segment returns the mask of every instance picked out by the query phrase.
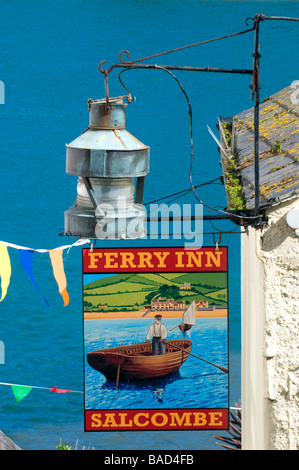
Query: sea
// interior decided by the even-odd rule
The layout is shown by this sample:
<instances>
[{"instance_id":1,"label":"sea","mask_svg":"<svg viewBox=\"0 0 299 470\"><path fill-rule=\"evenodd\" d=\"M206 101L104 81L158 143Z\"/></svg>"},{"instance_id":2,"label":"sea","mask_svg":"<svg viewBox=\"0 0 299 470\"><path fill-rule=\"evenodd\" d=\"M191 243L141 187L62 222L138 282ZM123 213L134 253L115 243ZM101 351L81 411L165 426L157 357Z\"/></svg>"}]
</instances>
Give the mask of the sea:
<instances>
[{"instance_id":1,"label":"sea","mask_svg":"<svg viewBox=\"0 0 299 470\"><path fill-rule=\"evenodd\" d=\"M252 28L252 17L260 12L270 16L299 17L299 6L297 1L207 0L11 0L0 5L0 71L1 89L6 95L0 97L0 131L1 173L0 240L16 246L8 248L11 266L11 276L6 296L0 304L0 340L6 356L0 362L0 429L24 450L55 450L60 443L78 450L224 450L209 431L84 432L84 363L81 246L63 250L63 259L70 304L64 307L47 250L73 244L75 239L64 236L64 212L72 206L76 197L76 177L66 174L66 146L88 127L88 99L105 98L104 76L99 70L99 62L104 69L120 62L119 53L125 51L121 58L134 60ZM204 215L217 214L226 207L225 189L221 183L218 144L208 130L208 125L217 138L217 117L232 116L253 106L250 94L250 76L237 74L173 71L175 78L161 69L140 69L121 74L121 80L134 99L126 109L126 128L141 141L150 147L150 171L145 180L144 202L149 210L153 201L170 196L162 202L178 204L182 212L202 201ZM245 231L228 220L205 220L199 231L203 233L203 246L228 246L229 315L227 335L229 346L227 361L229 368L229 405L232 410L241 405L241 330L240 243ZM298 23L271 20L260 23L261 83L261 100L288 86L298 78ZM228 68L252 68L254 40L252 32L148 59L144 63L152 64ZM160 392L152 389L146 392L148 401L162 407L179 391L179 402L209 406L209 397L204 388L211 382L218 405L226 400L227 383L216 369L189 358L177 381L164 383ZM129 241L97 241L95 246L184 246L186 239L173 236L159 237ZM21 266L18 246L32 248L34 284ZM114 98L128 93L118 79L119 69L115 68L108 74L109 96ZM32 386L31 392L18 403L15 398L10 383ZM139 392L125 387L117 391L117 399L140 401ZM109 402L117 406L114 390L102 381L98 386ZM209 328L216 328L219 335L225 331L206 320L194 334L200 335ZM193 159L191 159L190 128L190 106L192 115ZM91 338L98 330L91 320L87 327ZM203 185L196 189L198 200L190 189L190 168L194 186ZM72 393L51 393L50 389L56 386ZM200 386L190 398L190 381ZM221 350L213 352L217 361L222 359Z\"/></svg>"}]
</instances>

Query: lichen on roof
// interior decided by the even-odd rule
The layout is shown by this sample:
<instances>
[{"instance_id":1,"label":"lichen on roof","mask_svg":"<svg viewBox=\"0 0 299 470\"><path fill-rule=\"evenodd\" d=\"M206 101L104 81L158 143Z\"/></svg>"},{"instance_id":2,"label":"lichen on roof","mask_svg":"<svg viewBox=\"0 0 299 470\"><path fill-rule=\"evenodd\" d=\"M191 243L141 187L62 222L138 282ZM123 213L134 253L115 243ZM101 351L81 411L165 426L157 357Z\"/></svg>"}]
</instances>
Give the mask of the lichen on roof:
<instances>
[{"instance_id":1,"label":"lichen on roof","mask_svg":"<svg viewBox=\"0 0 299 470\"><path fill-rule=\"evenodd\" d=\"M299 193L299 99L294 99L294 86L290 86L263 100L260 106L259 144L260 194L260 207L266 207L281 202L295 194ZM244 208L254 209L254 186L255 182L254 169L254 108L250 108L231 118L218 118L222 139L230 156L228 160L222 150L222 165L228 201L228 208L235 209L229 195L230 190L227 165L230 160L234 159L234 171L241 179L244 199ZM227 135L227 123L230 119L232 132L227 141Z\"/></svg>"}]
</instances>

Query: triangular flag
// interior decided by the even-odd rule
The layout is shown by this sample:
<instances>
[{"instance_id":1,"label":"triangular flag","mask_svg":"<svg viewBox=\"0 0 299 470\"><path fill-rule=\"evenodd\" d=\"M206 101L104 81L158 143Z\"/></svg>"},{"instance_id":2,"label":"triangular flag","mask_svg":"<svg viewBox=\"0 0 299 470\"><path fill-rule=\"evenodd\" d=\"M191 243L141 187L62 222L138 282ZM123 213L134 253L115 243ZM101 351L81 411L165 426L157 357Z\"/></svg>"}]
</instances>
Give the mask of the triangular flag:
<instances>
[{"instance_id":1,"label":"triangular flag","mask_svg":"<svg viewBox=\"0 0 299 470\"><path fill-rule=\"evenodd\" d=\"M32 250L28 250L20 249L19 251L19 255L22 268L23 268L28 275L31 281L47 305L49 307L49 303L41 293L39 288L34 279L33 273L33 269L32 265L33 261L33 252Z\"/></svg>"},{"instance_id":2,"label":"triangular flag","mask_svg":"<svg viewBox=\"0 0 299 470\"><path fill-rule=\"evenodd\" d=\"M63 263L63 250L61 249L57 249L55 250L50 250L49 253L50 259L52 264L53 272L56 281L58 285L59 291L62 297L64 302L64 306L67 306L69 302L69 297L68 293L66 289L67 284Z\"/></svg>"},{"instance_id":3,"label":"triangular flag","mask_svg":"<svg viewBox=\"0 0 299 470\"><path fill-rule=\"evenodd\" d=\"M58 389L56 385L54 385L56 386L52 388L51 387L50 392L61 393L71 393L72 391L70 390Z\"/></svg>"},{"instance_id":4,"label":"triangular flag","mask_svg":"<svg viewBox=\"0 0 299 470\"><path fill-rule=\"evenodd\" d=\"M32 387L27 386L11 385L12 390L14 394L15 398L18 403L29 394L32 389Z\"/></svg>"},{"instance_id":5,"label":"triangular flag","mask_svg":"<svg viewBox=\"0 0 299 470\"><path fill-rule=\"evenodd\" d=\"M0 301L2 301L5 297L6 296L8 287L10 283L11 273L11 267L10 258L8 252L7 246L1 243L0 244L0 266L1 288L1 297Z\"/></svg>"}]
</instances>

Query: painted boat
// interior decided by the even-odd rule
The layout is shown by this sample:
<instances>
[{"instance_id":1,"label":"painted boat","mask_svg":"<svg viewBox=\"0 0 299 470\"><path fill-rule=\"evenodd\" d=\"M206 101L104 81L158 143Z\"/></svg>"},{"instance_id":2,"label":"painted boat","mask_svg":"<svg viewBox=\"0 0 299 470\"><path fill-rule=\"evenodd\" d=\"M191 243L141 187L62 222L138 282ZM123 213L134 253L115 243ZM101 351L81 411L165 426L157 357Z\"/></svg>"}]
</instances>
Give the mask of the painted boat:
<instances>
[{"instance_id":1,"label":"painted boat","mask_svg":"<svg viewBox=\"0 0 299 470\"><path fill-rule=\"evenodd\" d=\"M186 310L183 315L182 322L182 323L183 324L179 325L179 329L183 332L190 330L195 324L195 302L193 301Z\"/></svg>"},{"instance_id":2,"label":"painted boat","mask_svg":"<svg viewBox=\"0 0 299 470\"><path fill-rule=\"evenodd\" d=\"M185 332L191 329L195 324L195 303L193 300L192 302L188 307L183 314L182 319L182 323L169 330L169 331L173 331L174 329L179 328L181 332Z\"/></svg>"},{"instance_id":3,"label":"painted boat","mask_svg":"<svg viewBox=\"0 0 299 470\"><path fill-rule=\"evenodd\" d=\"M114 380L119 381L136 381L149 380L163 377L176 372L187 359L192 348L192 341L187 339L175 339L166 342L166 353L161 355L152 355L152 344L148 342L110 348L87 353L87 362L91 367L104 375L108 381Z\"/></svg>"}]
</instances>

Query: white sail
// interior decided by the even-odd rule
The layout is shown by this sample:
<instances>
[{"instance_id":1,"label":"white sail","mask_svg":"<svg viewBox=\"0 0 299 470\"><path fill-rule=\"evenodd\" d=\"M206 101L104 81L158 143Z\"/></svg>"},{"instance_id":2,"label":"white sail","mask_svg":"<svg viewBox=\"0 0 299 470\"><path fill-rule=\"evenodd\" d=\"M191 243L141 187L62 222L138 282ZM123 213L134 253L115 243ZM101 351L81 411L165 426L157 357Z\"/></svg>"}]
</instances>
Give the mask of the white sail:
<instances>
[{"instance_id":1,"label":"white sail","mask_svg":"<svg viewBox=\"0 0 299 470\"><path fill-rule=\"evenodd\" d=\"M195 303L193 300L192 302L186 310L183 315L183 324L194 325L195 325Z\"/></svg>"}]
</instances>

